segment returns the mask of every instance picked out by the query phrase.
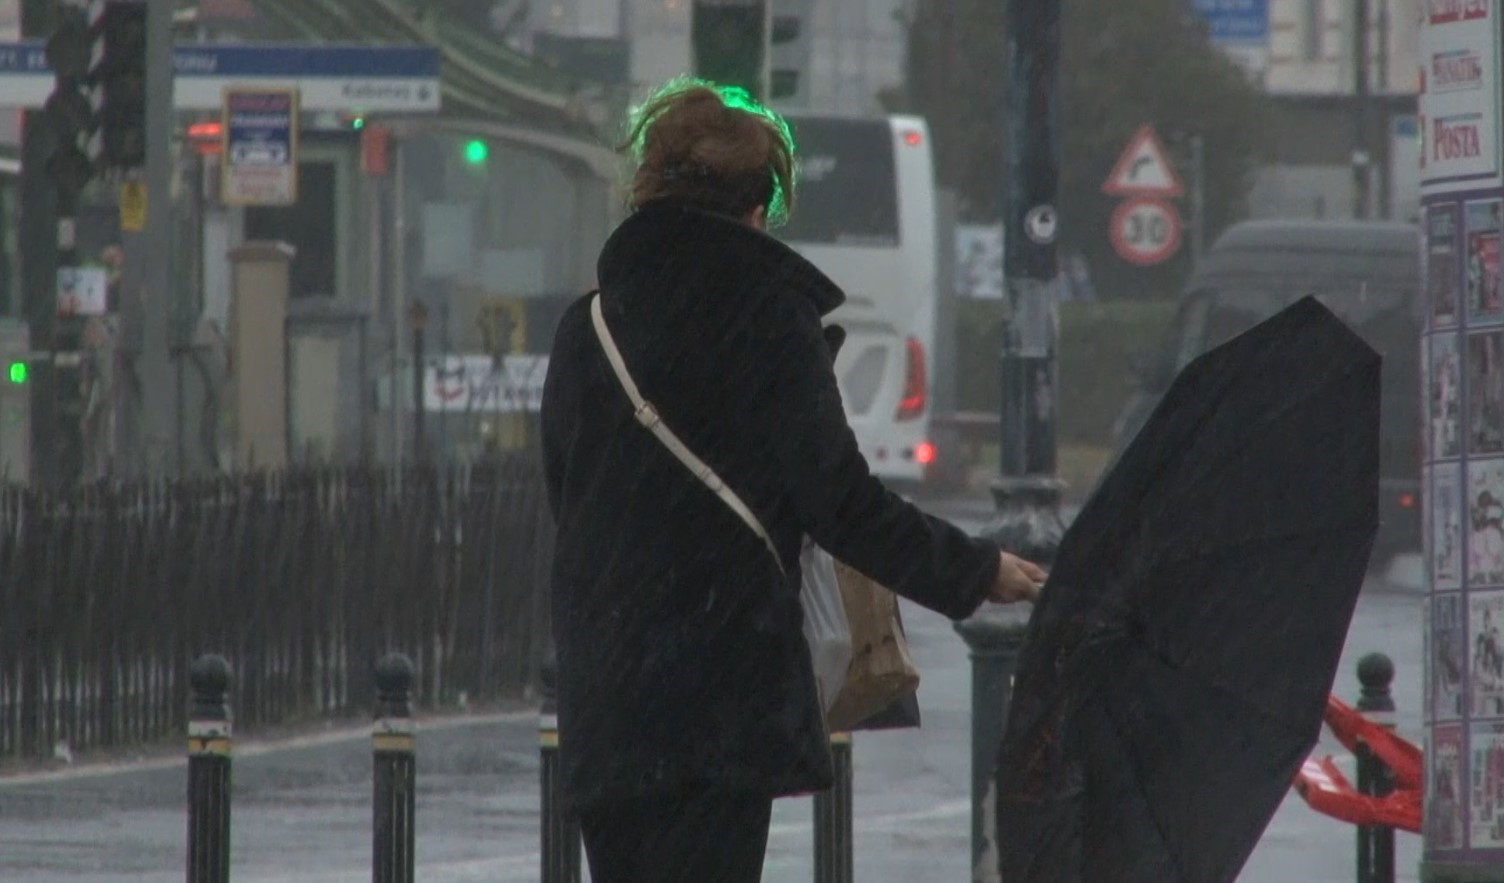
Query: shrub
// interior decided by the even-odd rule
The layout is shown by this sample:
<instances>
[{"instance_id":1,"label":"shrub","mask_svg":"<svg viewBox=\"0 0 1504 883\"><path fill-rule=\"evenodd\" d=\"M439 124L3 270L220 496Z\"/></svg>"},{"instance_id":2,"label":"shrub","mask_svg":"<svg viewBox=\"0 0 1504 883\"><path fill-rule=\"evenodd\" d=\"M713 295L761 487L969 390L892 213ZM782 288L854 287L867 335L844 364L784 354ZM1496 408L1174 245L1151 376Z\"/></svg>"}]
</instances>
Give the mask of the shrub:
<instances>
[{"instance_id":1,"label":"shrub","mask_svg":"<svg viewBox=\"0 0 1504 883\"><path fill-rule=\"evenodd\" d=\"M1137 368L1162 348L1177 305L1171 301L1070 302L1062 305L1060 337L1060 419L1058 443L1108 446L1112 427L1137 382ZM998 301L965 300L957 306L957 404L961 410L996 412L999 406L999 354L1001 349L1003 304Z\"/></svg>"}]
</instances>

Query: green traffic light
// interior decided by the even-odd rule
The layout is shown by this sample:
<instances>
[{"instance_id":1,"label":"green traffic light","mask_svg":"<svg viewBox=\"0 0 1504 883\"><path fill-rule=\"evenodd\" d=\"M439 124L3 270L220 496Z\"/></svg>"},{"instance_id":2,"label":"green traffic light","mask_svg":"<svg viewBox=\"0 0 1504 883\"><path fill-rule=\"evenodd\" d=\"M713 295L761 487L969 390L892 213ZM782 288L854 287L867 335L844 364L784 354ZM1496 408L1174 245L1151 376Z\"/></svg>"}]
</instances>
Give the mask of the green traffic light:
<instances>
[{"instance_id":1,"label":"green traffic light","mask_svg":"<svg viewBox=\"0 0 1504 883\"><path fill-rule=\"evenodd\" d=\"M8 377L11 383L16 384L23 384L27 382L29 375L29 367L27 363L23 361L17 361L9 364L8 369Z\"/></svg>"},{"instance_id":2,"label":"green traffic light","mask_svg":"<svg viewBox=\"0 0 1504 883\"><path fill-rule=\"evenodd\" d=\"M468 163L478 165L486 162L489 155L489 148L486 142L480 139L472 139L466 144L465 151L465 158Z\"/></svg>"},{"instance_id":3,"label":"green traffic light","mask_svg":"<svg viewBox=\"0 0 1504 883\"><path fill-rule=\"evenodd\" d=\"M359 130L363 129L365 125L365 121L363 117L355 117L351 122L352 128L355 130Z\"/></svg>"}]
</instances>

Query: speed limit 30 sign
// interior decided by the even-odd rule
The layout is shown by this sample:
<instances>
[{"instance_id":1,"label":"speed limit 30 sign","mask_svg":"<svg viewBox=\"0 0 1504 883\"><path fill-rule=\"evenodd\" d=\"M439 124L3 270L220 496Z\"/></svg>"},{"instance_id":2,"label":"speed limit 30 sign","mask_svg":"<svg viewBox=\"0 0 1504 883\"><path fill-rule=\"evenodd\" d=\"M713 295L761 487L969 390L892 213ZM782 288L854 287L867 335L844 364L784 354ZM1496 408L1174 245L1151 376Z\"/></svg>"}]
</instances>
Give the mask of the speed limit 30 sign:
<instances>
[{"instance_id":1,"label":"speed limit 30 sign","mask_svg":"<svg viewBox=\"0 0 1504 883\"><path fill-rule=\"evenodd\" d=\"M1147 266L1157 264L1170 258L1180 247L1182 236L1182 224L1175 207L1163 199L1152 197L1137 197L1123 201L1112 215L1110 222L1110 239L1115 250L1125 260L1136 265Z\"/></svg>"}]
</instances>

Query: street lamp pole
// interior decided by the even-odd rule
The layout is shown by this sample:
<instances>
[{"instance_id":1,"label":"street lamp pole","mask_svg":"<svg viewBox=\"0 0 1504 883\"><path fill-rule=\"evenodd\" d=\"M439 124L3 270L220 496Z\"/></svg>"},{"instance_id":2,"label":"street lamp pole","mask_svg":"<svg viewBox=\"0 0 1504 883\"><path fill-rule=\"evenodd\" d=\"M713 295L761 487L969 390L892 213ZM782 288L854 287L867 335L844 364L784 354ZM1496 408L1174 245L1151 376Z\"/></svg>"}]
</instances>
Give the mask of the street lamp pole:
<instances>
[{"instance_id":1,"label":"street lamp pole","mask_svg":"<svg viewBox=\"0 0 1504 883\"><path fill-rule=\"evenodd\" d=\"M1056 209L1060 160L1057 94L1061 27L1061 0L1005 0L1007 83L1005 118L1007 148L1003 226L1007 313L1000 364L1001 383L999 476L993 486L997 517L985 531L1006 550L1046 565L1052 562L1064 530L1059 511L1062 484L1057 476L1056 427L1058 325L1056 303L1058 215ZM972 861L974 882L995 883L1000 879L998 845L1007 833L997 829L997 763L1017 664L1028 626L1021 610L986 607L956 627L970 649L973 662L973 735Z\"/></svg>"},{"instance_id":2,"label":"street lamp pole","mask_svg":"<svg viewBox=\"0 0 1504 883\"><path fill-rule=\"evenodd\" d=\"M1004 267L1009 307L1001 356L1000 468L994 491L998 517L990 532L1010 551L1045 563L1052 559L1063 531L1058 512L1062 484L1058 478L1056 445L1058 320L1056 303L1058 215L1056 209L1060 161L1058 92L1061 21L1060 0L1006 0L1006 47L1008 70L1005 119L1007 148L1004 211Z\"/></svg>"}]
</instances>

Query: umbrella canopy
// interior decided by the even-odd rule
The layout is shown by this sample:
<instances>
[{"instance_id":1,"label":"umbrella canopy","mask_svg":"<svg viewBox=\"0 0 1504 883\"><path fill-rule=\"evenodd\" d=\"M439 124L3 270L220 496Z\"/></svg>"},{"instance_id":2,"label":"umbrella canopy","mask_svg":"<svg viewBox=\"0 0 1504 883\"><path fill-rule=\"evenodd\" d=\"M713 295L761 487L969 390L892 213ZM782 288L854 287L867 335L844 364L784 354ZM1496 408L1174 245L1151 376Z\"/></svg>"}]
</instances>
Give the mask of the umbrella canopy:
<instances>
[{"instance_id":1,"label":"umbrella canopy","mask_svg":"<svg viewBox=\"0 0 1504 883\"><path fill-rule=\"evenodd\" d=\"M1377 526L1381 357L1316 300L1308 298L1189 364L1072 524L1029 625L998 765L997 819L1002 878L1010 883L1152 883L1233 881L1316 741Z\"/></svg>"}]
</instances>

